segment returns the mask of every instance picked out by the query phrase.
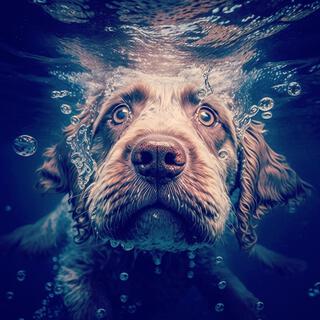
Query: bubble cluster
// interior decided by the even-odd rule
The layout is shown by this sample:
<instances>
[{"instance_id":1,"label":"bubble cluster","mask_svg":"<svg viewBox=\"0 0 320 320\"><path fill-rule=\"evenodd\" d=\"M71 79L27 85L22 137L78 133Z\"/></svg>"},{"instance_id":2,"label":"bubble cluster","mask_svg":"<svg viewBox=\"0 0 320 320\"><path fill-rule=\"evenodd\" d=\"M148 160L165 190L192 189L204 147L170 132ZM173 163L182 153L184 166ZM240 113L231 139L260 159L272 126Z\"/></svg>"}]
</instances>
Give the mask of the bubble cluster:
<instances>
[{"instance_id":1,"label":"bubble cluster","mask_svg":"<svg viewBox=\"0 0 320 320\"><path fill-rule=\"evenodd\" d=\"M222 303L217 303L215 306L215 311L218 312L223 312L224 310L224 304Z\"/></svg>"},{"instance_id":2,"label":"bubble cluster","mask_svg":"<svg viewBox=\"0 0 320 320\"><path fill-rule=\"evenodd\" d=\"M62 104L60 107L61 112L64 114L71 114L72 110L71 106L67 104Z\"/></svg>"},{"instance_id":3,"label":"bubble cluster","mask_svg":"<svg viewBox=\"0 0 320 320\"><path fill-rule=\"evenodd\" d=\"M124 272L120 273L119 277L121 281L127 281L129 277L128 273Z\"/></svg>"},{"instance_id":4,"label":"bubble cluster","mask_svg":"<svg viewBox=\"0 0 320 320\"><path fill-rule=\"evenodd\" d=\"M66 143L70 146L71 150L71 154L70 156L72 164L76 167L78 174L78 184L80 189L84 189L95 169L96 165L95 161L92 157L90 150L91 142L91 134L92 134L88 125L82 124L76 133L70 136L66 139Z\"/></svg>"},{"instance_id":5,"label":"bubble cluster","mask_svg":"<svg viewBox=\"0 0 320 320\"><path fill-rule=\"evenodd\" d=\"M221 280L218 284L218 288L221 290L225 289L227 285L227 282L225 280Z\"/></svg>"},{"instance_id":6,"label":"bubble cluster","mask_svg":"<svg viewBox=\"0 0 320 320\"><path fill-rule=\"evenodd\" d=\"M301 91L301 87L299 83L297 82L291 82L288 84L288 88L287 90L288 94L292 96L296 96L300 95Z\"/></svg>"},{"instance_id":7,"label":"bubble cluster","mask_svg":"<svg viewBox=\"0 0 320 320\"><path fill-rule=\"evenodd\" d=\"M19 282L23 282L25 280L26 276L26 271L24 270L20 270L18 271L17 272L16 277Z\"/></svg>"},{"instance_id":8,"label":"bubble cluster","mask_svg":"<svg viewBox=\"0 0 320 320\"><path fill-rule=\"evenodd\" d=\"M311 289L310 287L308 291L308 296L312 298L319 296L320 296L320 282L316 282Z\"/></svg>"},{"instance_id":9,"label":"bubble cluster","mask_svg":"<svg viewBox=\"0 0 320 320\"><path fill-rule=\"evenodd\" d=\"M272 109L274 105L274 102L272 98L268 97L265 97L261 99L258 104L259 109L264 112L268 111Z\"/></svg>"},{"instance_id":10,"label":"bubble cluster","mask_svg":"<svg viewBox=\"0 0 320 320\"><path fill-rule=\"evenodd\" d=\"M36 140L36 139L31 136L27 135L21 135L15 139L13 143L13 148L16 153L21 156L26 157L32 156L36 152L38 144Z\"/></svg>"},{"instance_id":11,"label":"bubble cluster","mask_svg":"<svg viewBox=\"0 0 320 320\"><path fill-rule=\"evenodd\" d=\"M60 98L64 98L65 96L72 95L70 94L72 93L67 90L63 90L57 91L59 90L54 90L53 92L52 90L51 97L51 98L55 99Z\"/></svg>"},{"instance_id":12,"label":"bubble cluster","mask_svg":"<svg viewBox=\"0 0 320 320\"><path fill-rule=\"evenodd\" d=\"M104 308L100 308L96 310L96 315L95 313L96 319L105 319L107 315L107 313L105 309Z\"/></svg>"}]
</instances>

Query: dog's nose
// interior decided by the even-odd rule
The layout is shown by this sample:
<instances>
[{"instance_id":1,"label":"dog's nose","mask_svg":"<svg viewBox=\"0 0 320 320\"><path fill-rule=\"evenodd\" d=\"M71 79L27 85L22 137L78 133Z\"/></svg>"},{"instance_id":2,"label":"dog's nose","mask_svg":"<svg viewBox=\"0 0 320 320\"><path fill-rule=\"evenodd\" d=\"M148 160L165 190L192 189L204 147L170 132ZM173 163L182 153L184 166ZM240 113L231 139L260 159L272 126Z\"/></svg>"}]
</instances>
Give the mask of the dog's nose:
<instances>
[{"instance_id":1,"label":"dog's nose","mask_svg":"<svg viewBox=\"0 0 320 320\"><path fill-rule=\"evenodd\" d=\"M132 151L131 160L137 172L147 178L152 178L153 180L160 181L167 178L171 179L177 176L184 170L186 163L186 154L180 143L174 139L166 136L161 136L159 137L146 137L139 141Z\"/></svg>"}]
</instances>

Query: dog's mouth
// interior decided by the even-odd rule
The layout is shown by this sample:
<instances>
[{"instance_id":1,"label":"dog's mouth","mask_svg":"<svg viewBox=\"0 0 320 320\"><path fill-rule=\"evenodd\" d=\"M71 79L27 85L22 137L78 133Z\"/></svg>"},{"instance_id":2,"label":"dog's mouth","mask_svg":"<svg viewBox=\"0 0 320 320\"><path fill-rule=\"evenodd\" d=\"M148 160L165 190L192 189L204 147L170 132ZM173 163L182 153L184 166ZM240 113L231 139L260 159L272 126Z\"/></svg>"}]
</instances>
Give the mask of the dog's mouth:
<instances>
[{"instance_id":1,"label":"dog's mouth","mask_svg":"<svg viewBox=\"0 0 320 320\"><path fill-rule=\"evenodd\" d=\"M144 250L148 250L179 251L194 249L215 241L204 241L204 236L208 240L208 236L201 233L189 219L184 218L182 212L176 212L175 210L158 203L145 207L131 214L130 218L121 229L116 237L120 240L131 243L136 248Z\"/></svg>"}]
</instances>

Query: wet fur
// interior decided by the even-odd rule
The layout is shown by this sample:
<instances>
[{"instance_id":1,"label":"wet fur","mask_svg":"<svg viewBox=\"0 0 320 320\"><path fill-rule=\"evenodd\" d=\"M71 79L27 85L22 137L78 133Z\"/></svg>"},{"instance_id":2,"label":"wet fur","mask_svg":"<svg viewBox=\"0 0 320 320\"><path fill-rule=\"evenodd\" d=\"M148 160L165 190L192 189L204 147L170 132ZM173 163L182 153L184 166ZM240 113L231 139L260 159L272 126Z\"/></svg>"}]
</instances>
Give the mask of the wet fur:
<instances>
[{"instance_id":1,"label":"wet fur","mask_svg":"<svg viewBox=\"0 0 320 320\"><path fill-rule=\"evenodd\" d=\"M32 253L45 252L65 244L61 257L57 280L63 287L64 302L73 319L94 319L97 308L106 308L108 319L117 319L128 315L121 307L119 296L122 292L119 274L125 270L130 276L126 290L130 297L138 297L155 307L150 314L150 308L141 307L137 313L138 319L142 315L153 318L167 303L170 307L170 297L176 297L188 287L195 285L209 302L221 294L217 287L217 282L222 279L227 281L226 297L235 304L233 317L237 316L239 310L247 311L240 319L254 319L257 315L255 304L258 300L229 269L215 264L215 249L210 245L197 250L195 277L188 282L186 278L188 258L185 252L166 252L163 257L163 275L139 273L142 264L154 268L150 254L137 249L128 252L120 248L111 248L105 237L119 237L133 210L154 202L155 192L139 177L134 174L127 161L131 146L141 137L155 132L173 136L187 146L190 164L180 179L165 186L158 193L159 198L169 194L171 200L167 204L179 214L186 216L199 240L212 244L216 238L224 234L231 207L235 207L236 222L233 227L241 248L248 250L251 255L269 267L274 269L294 271L304 269L303 263L280 255L256 244L257 238L254 226L265 212L277 205L286 205L289 200L299 202L308 194L309 185L300 179L282 157L270 148L263 137L263 124L255 122L244 133L242 140L237 137L232 113L229 108L215 97L210 97L201 102L194 98L195 87L191 86L168 86L146 85L142 83L138 87L143 96L136 104L136 118L123 129L110 127L104 118L112 104L119 103L119 91L109 99L102 99L99 114L92 126L95 136L91 151L97 163L96 173L84 191L79 190L77 183L77 172L70 162L69 153L64 141L45 152L46 161L39 171L40 177L39 186L42 190L69 193L71 197L71 205L65 199L54 212L33 225L21 227L5 238L5 242ZM199 103L209 103L215 107L221 123L214 129L204 128L190 120L191 116L183 108L195 109ZM71 229L74 221L78 227L85 222L89 238L82 244L74 243ZM88 221L96 208L99 208L94 222L98 232L97 238ZM79 117L82 123L87 123L90 116L90 108L85 107ZM226 163L218 159L218 151L222 148L228 150L229 158ZM65 138L75 133L80 126L70 126L65 129ZM239 189L239 198L236 204L231 204L231 195L235 189ZM134 90L131 85L122 91L130 92ZM150 299L150 295L155 297L155 304ZM73 222L69 211L74 212ZM136 302L130 300L126 305ZM158 302L162 308L156 308ZM218 220L213 213L218 213ZM175 284L170 288L170 281ZM92 97L91 102L98 98Z\"/></svg>"}]
</instances>

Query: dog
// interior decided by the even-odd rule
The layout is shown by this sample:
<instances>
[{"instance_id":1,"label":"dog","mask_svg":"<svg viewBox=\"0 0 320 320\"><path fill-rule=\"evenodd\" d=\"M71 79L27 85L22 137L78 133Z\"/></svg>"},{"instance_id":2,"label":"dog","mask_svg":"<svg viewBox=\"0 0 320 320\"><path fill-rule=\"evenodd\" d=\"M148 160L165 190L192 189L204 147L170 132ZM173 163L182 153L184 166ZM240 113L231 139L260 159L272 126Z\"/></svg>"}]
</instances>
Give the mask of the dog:
<instances>
[{"instance_id":1,"label":"dog","mask_svg":"<svg viewBox=\"0 0 320 320\"><path fill-rule=\"evenodd\" d=\"M160 319L163 312L173 310L177 298L190 286L195 286L210 303L221 298L221 291L216 284L226 279L225 297L233 303L228 312L236 319L253 319L260 315L258 300L222 262L215 249L215 243L230 229L237 239L240 247L272 268L302 269L302 263L273 252L257 244L255 226L261 217L273 207L303 200L311 188L289 167L284 157L273 151L264 139L264 125L253 120L240 136L231 106L212 93L200 98L198 84L166 78L144 76L120 87L107 98L102 92L90 98L78 117L78 122L70 125L64 131L65 139L45 152L45 162L39 170L39 187L45 192L53 191L67 194L58 208L35 224L21 227L5 238L6 242L17 245L23 250L33 254L47 252L54 248L61 248L57 281L62 288L64 303L72 319L112 319L141 318ZM241 308L246 312L239 315Z\"/></svg>"}]
</instances>

